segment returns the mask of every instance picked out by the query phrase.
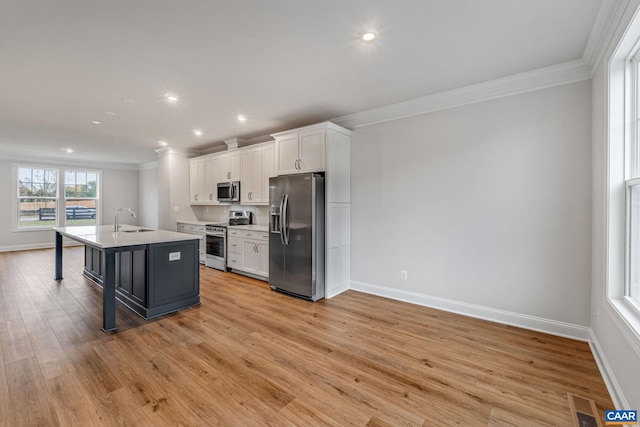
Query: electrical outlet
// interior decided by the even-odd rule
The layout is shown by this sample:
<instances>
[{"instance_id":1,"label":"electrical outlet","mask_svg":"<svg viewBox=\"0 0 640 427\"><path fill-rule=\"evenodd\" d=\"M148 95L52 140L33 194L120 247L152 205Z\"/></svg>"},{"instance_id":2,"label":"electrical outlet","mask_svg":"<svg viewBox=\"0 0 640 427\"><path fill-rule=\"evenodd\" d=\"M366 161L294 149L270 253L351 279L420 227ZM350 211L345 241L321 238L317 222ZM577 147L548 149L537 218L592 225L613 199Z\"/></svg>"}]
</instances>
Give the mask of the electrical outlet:
<instances>
[{"instance_id":1,"label":"electrical outlet","mask_svg":"<svg viewBox=\"0 0 640 427\"><path fill-rule=\"evenodd\" d=\"M408 280L408 272L405 270L401 270L400 275L401 280Z\"/></svg>"}]
</instances>

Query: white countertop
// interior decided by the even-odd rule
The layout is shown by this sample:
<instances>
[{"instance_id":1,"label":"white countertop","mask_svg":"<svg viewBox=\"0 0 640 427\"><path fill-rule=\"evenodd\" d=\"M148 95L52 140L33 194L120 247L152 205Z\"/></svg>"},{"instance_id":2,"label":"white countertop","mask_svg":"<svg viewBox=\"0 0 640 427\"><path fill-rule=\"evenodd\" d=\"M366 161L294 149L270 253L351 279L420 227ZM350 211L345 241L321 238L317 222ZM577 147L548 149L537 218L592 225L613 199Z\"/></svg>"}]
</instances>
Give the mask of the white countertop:
<instances>
[{"instance_id":1,"label":"white countertop","mask_svg":"<svg viewBox=\"0 0 640 427\"><path fill-rule=\"evenodd\" d=\"M191 240L196 240L199 238L191 234L162 230L155 230L140 232L127 232L127 230L134 230L145 229L142 227L127 225L122 225L119 232L113 232L113 225L104 225L102 226L85 226L63 227L55 227L52 229L62 235L83 243L100 248L108 248L160 243Z\"/></svg>"},{"instance_id":2,"label":"white countertop","mask_svg":"<svg viewBox=\"0 0 640 427\"><path fill-rule=\"evenodd\" d=\"M207 221L189 220L178 220L177 223L187 224L194 225L202 225L202 226L218 222L224 222L222 221Z\"/></svg>"},{"instance_id":3,"label":"white countertop","mask_svg":"<svg viewBox=\"0 0 640 427\"><path fill-rule=\"evenodd\" d=\"M267 232L269 231L269 227L266 225L260 225L252 224L250 225L240 225L228 226L228 229L236 229L252 231Z\"/></svg>"}]
</instances>

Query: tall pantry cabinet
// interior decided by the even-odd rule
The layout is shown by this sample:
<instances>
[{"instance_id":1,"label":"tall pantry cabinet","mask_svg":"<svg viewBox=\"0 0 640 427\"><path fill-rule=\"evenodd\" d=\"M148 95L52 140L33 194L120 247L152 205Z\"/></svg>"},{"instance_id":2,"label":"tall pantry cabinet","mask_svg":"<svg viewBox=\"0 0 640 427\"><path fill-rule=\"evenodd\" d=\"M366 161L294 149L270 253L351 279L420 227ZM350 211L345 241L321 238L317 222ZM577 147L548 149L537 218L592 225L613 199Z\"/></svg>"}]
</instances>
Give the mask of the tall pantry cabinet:
<instances>
[{"instance_id":1,"label":"tall pantry cabinet","mask_svg":"<svg viewBox=\"0 0 640 427\"><path fill-rule=\"evenodd\" d=\"M325 294L328 299L348 289L350 277L350 141L352 132L331 122L318 124L271 135L275 138L276 174L281 175L312 172L325 172Z\"/></svg>"}]
</instances>

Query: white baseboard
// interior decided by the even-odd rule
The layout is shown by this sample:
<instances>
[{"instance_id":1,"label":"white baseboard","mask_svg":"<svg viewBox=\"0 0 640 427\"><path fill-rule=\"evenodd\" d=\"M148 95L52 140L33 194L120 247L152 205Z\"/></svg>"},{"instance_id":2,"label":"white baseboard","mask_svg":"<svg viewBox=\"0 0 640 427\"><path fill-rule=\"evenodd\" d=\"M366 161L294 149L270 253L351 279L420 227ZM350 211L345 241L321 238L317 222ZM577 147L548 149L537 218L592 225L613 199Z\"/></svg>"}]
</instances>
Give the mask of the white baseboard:
<instances>
[{"instance_id":1,"label":"white baseboard","mask_svg":"<svg viewBox=\"0 0 640 427\"><path fill-rule=\"evenodd\" d=\"M332 298L348 290L349 290L349 283L345 283L340 285L340 287L334 289L328 290L330 289L325 289L325 298L328 299Z\"/></svg>"},{"instance_id":2,"label":"white baseboard","mask_svg":"<svg viewBox=\"0 0 640 427\"><path fill-rule=\"evenodd\" d=\"M54 243L40 243L38 244L19 245L7 246L0 246L0 252L6 252L19 251L41 249L48 249L56 247ZM65 241L64 247L76 246L80 246L83 244L75 242L71 243L71 242L67 243Z\"/></svg>"},{"instance_id":3,"label":"white baseboard","mask_svg":"<svg viewBox=\"0 0 640 427\"><path fill-rule=\"evenodd\" d=\"M629 409L630 405L624 395L620 386L615 377L596 336L592 329L590 329L590 338L589 343L593 354L608 391L611 397L616 409Z\"/></svg>"},{"instance_id":4,"label":"white baseboard","mask_svg":"<svg viewBox=\"0 0 640 427\"><path fill-rule=\"evenodd\" d=\"M590 340L590 331L589 327L548 319L497 309L417 293L355 281L350 281L350 289L362 292L433 308L468 316L555 335L587 342Z\"/></svg>"}]
</instances>

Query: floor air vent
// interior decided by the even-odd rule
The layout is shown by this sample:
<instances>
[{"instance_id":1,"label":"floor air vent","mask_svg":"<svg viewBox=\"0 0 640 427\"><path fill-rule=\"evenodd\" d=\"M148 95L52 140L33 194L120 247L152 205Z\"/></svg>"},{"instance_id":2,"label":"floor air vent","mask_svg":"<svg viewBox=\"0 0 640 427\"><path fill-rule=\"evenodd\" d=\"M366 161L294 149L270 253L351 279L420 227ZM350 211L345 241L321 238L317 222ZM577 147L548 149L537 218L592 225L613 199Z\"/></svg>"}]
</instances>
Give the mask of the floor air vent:
<instances>
[{"instance_id":1,"label":"floor air vent","mask_svg":"<svg viewBox=\"0 0 640 427\"><path fill-rule=\"evenodd\" d=\"M597 408L593 400L578 396L571 393L567 393L569 401L572 419L574 427L602 427L602 424L599 418Z\"/></svg>"}]
</instances>

